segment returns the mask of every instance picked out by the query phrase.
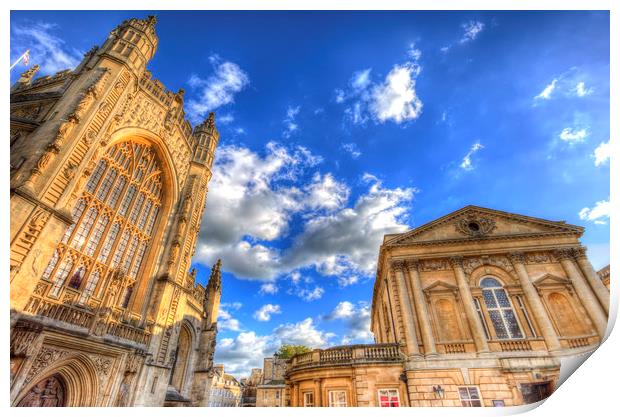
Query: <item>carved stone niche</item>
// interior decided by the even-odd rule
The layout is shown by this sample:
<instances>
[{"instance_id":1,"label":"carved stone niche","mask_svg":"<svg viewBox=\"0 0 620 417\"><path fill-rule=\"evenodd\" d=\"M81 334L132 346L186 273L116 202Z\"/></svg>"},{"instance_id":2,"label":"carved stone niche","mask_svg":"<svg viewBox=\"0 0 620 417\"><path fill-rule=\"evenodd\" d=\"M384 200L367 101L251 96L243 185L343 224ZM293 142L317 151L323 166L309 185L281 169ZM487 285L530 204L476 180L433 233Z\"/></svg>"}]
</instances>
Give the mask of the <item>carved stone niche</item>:
<instances>
[{"instance_id":1,"label":"carved stone niche","mask_svg":"<svg viewBox=\"0 0 620 417\"><path fill-rule=\"evenodd\" d=\"M32 355L37 348L37 342L41 335L42 325L25 321L21 321L16 323L14 327L11 330L10 352L12 357L26 357Z\"/></svg>"},{"instance_id":2,"label":"carved stone niche","mask_svg":"<svg viewBox=\"0 0 620 417\"><path fill-rule=\"evenodd\" d=\"M491 218L475 213L469 213L458 219L455 224L456 230L461 233L473 237L481 237L490 234L496 227L495 221Z\"/></svg>"}]
</instances>

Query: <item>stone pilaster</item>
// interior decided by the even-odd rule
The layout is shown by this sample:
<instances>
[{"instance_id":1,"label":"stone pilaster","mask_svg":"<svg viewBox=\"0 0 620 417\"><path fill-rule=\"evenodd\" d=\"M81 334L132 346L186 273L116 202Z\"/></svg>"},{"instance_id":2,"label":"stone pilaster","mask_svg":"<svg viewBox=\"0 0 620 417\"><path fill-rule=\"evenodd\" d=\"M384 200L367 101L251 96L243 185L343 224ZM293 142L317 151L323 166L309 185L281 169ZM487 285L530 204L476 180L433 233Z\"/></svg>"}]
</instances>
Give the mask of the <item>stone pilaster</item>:
<instances>
[{"instance_id":1,"label":"stone pilaster","mask_svg":"<svg viewBox=\"0 0 620 417\"><path fill-rule=\"evenodd\" d=\"M466 314L478 353L489 353L489 348L482 324L476 310L470 288L463 269L463 258L459 256L450 258L450 263L453 268L455 274L460 295L464 305Z\"/></svg>"},{"instance_id":2,"label":"stone pilaster","mask_svg":"<svg viewBox=\"0 0 620 417\"><path fill-rule=\"evenodd\" d=\"M557 351L561 349L560 342L538 293L531 280L525 266L523 253L517 252L509 254L509 256L517 274L526 299L528 304L532 309L536 320L539 326L548 349L551 351Z\"/></svg>"},{"instance_id":3,"label":"stone pilaster","mask_svg":"<svg viewBox=\"0 0 620 417\"><path fill-rule=\"evenodd\" d=\"M418 265L418 260L412 260L407 262L407 270L409 275L413 298L415 305L417 316L420 320L420 324L424 346L425 356L433 356L437 355L436 347L431 325L430 321L430 317L419 274Z\"/></svg>"},{"instance_id":4,"label":"stone pilaster","mask_svg":"<svg viewBox=\"0 0 620 417\"><path fill-rule=\"evenodd\" d=\"M609 314L610 291L605 286L592 266L586 255L587 248L583 247L578 247L573 250L573 255L595 294L599 300L607 315Z\"/></svg>"},{"instance_id":5,"label":"stone pilaster","mask_svg":"<svg viewBox=\"0 0 620 417\"><path fill-rule=\"evenodd\" d=\"M406 352L409 357L416 356L420 356L418 342L412 308L411 301L408 296L407 288L404 275L404 271L405 265L403 261L393 261L391 266L397 278L398 291L404 328L405 332Z\"/></svg>"},{"instance_id":6,"label":"stone pilaster","mask_svg":"<svg viewBox=\"0 0 620 417\"><path fill-rule=\"evenodd\" d=\"M322 407L324 406L322 400L322 379L318 378L319 379L314 379L315 391L315 401L316 407Z\"/></svg>"},{"instance_id":7,"label":"stone pilaster","mask_svg":"<svg viewBox=\"0 0 620 417\"><path fill-rule=\"evenodd\" d=\"M600 337L603 338L605 334L607 325L607 316L598 299L579 270L573 259L573 254L571 249L561 249L554 252L555 257L559 260L568 277L572 282L576 292L581 301L592 320Z\"/></svg>"}]
</instances>

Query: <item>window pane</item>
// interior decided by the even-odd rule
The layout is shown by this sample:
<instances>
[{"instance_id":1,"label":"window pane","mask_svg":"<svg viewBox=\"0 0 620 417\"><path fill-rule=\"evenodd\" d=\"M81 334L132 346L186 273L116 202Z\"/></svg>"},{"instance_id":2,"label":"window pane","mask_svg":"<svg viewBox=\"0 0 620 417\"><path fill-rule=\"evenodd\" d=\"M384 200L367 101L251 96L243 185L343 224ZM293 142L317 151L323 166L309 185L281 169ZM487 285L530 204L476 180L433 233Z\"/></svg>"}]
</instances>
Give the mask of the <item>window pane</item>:
<instances>
[{"instance_id":1,"label":"window pane","mask_svg":"<svg viewBox=\"0 0 620 417\"><path fill-rule=\"evenodd\" d=\"M486 303L487 308L497 308L497 304L492 290L483 290L482 293L484 299L485 305Z\"/></svg>"},{"instance_id":2,"label":"window pane","mask_svg":"<svg viewBox=\"0 0 620 417\"><path fill-rule=\"evenodd\" d=\"M86 186L86 192L93 193L107 165L107 164L102 158L97 165L93 173L92 173Z\"/></svg>"},{"instance_id":3,"label":"window pane","mask_svg":"<svg viewBox=\"0 0 620 417\"><path fill-rule=\"evenodd\" d=\"M507 310L503 310L504 317L506 322L508 326L509 333L511 338L522 338L523 336L514 313L510 308L510 310L506 309Z\"/></svg>"},{"instance_id":4,"label":"window pane","mask_svg":"<svg viewBox=\"0 0 620 417\"><path fill-rule=\"evenodd\" d=\"M497 336L500 339L504 339L508 338L508 333L501 315L500 311L494 310L489 312L489 314Z\"/></svg>"},{"instance_id":5,"label":"window pane","mask_svg":"<svg viewBox=\"0 0 620 417\"><path fill-rule=\"evenodd\" d=\"M105 177L98 191L97 190L96 198L102 201L104 201L117 175L117 170L113 168L108 171Z\"/></svg>"},{"instance_id":6,"label":"window pane","mask_svg":"<svg viewBox=\"0 0 620 417\"><path fill-rule=\"evenodd\" d=\"M98 210L92 206L87 212L83 219L73 240L71 245L78 250L82 248L85 242L86 237L91 229L96 218L98 214Z\"/></svg>"},{"instance_id":7,"label":"window pane","mask_svg":"<svg viewBox=\"0 0 620 417\"><path fill-rule=\"evenodd\" d=\"M85 249L85 254L88 256L92 256L100 240L104 230L107 225L109 221L108 216L102 216L98 220L94 230Z\"/></svg>"},{"instance_id":8,"label":"window pane","mask_svg":"<svg viewBox=\"0 0 620 417\"><path fill-rule=\"evenodd\" d=\"M509 308L512 306L511 305L507 297L506 292L504 289L495 289L493 291L497 299L499 306L505 308Z\"/></svg>"}]
</instances>

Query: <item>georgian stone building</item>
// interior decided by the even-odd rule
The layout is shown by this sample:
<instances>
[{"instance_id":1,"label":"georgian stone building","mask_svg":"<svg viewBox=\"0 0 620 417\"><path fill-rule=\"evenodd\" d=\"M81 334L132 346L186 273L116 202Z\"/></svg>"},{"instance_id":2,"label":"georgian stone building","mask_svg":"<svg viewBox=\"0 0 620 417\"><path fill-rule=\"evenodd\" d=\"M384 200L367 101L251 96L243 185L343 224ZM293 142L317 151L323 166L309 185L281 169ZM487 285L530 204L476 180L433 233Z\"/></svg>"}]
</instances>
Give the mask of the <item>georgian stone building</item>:
<instances>
[{"instance_id":1,"label":"georgian stone building","mask_svg":"<svg viewBox=\"0 0 620 417\"><path fill-rule=\"evenodd\" d=\"M256 389L256 407L282 407L287 405L285 398L286 394L285 375L288 361L274 356L270 358L264 358L264 363L261 380Z\"/></svg>"},{"instance_id":2,"label":"georgian stone building","mask_svg":"<svg viewBox=\"0 0 620 417\"><path fill-rule=\"evenodd\" d=\"M562 222L551 221L472 206L468 206L406 233L386 235L380 249L372 303L371 325L377 344L336 347L295 356L289 365L287 376L288 395L293 406L511 406L535 402L550 396L558 383L563 359L591 353L605 337L609 304L609 291L592 267L579 240L585 229Z\"/></svg>"},{"instance_id":3,"label":"georgian stone building","mask_svg":"<svg viewBox=\"0 0 620 417\"><path fill-rule=\"evenodd\" d=\"M224 369L224 365L220 364L214 366L214 375L210 390L208 407L238 407L241 405L242 393L242 387L240 382L232 375L225 373Z\"/></svg>"},{"instance_id":4,"label":"georgian stone building","mask_svg":"<svg viewBox=\"0 0 620 417\"><path fill-rule=\"evenodd\" d=\"M145 69L147 64L158 48L154 17L127 20L114 29L103 44L88 51L76 69L34 79L38 66L26 71L11 90L10 179L11 404L15 406L74 406L207 405L210 388L221 286L220 264L215 265L206 288L195 283L196 271L189 271L203 214L212 165L219 138L213 114L194 129L185 118L183 91L170 92Z\"/></svg>"}]
</instances>

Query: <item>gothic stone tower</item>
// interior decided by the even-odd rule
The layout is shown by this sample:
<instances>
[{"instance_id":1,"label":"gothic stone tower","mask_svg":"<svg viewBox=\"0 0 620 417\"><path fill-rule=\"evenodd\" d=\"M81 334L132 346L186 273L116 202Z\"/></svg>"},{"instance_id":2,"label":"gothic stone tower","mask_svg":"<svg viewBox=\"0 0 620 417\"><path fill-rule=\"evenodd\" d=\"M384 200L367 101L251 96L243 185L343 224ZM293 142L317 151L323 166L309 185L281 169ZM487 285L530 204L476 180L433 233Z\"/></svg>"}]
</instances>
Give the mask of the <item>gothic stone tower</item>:
<instances>
[{"instance_id":1,"label":"gothic stone tower","mask_svg":"<svg viewBox=\"0 0 620 417\"><path fill-rule=\"evenodd\" d=\"M208 395L221 286L220 265L215 266L207 289L195 283L196 271L189 271L203 214L214 155L219 138L213 113L195 129L185 120L183 90L173 94L145 69L158 47L154 18L126 20L111 32L104 44L89 51L76 69L34 79L38 66L24 73L11 90L11 217L10 240L11 340L11 405L121 406L138 405L205 405Z\"/></svg>"}]
</instances>

